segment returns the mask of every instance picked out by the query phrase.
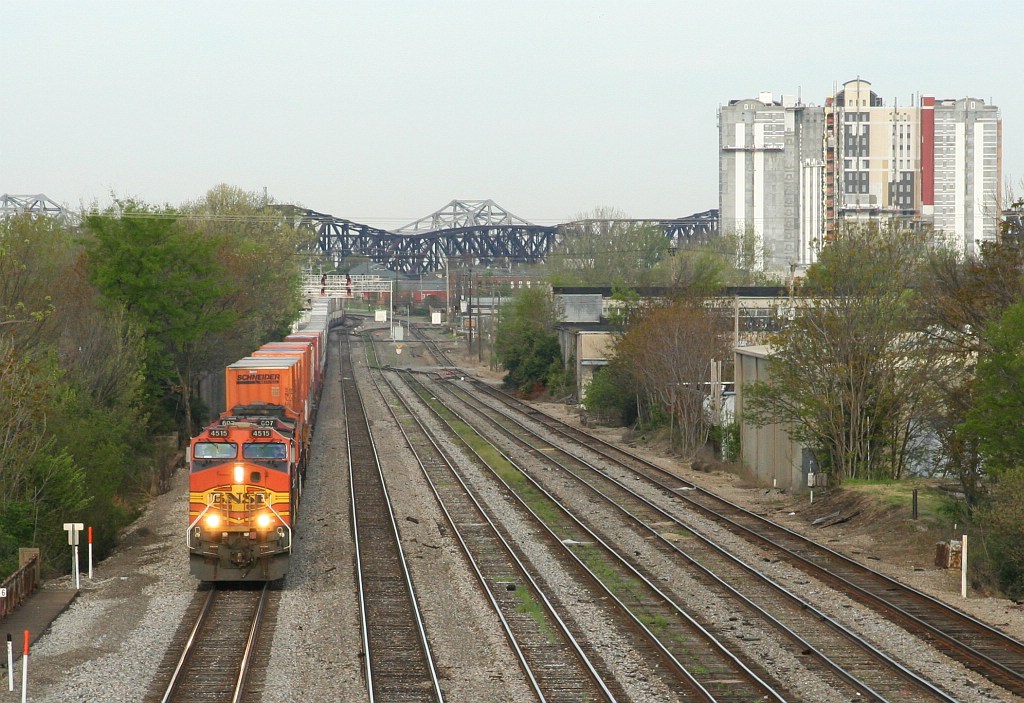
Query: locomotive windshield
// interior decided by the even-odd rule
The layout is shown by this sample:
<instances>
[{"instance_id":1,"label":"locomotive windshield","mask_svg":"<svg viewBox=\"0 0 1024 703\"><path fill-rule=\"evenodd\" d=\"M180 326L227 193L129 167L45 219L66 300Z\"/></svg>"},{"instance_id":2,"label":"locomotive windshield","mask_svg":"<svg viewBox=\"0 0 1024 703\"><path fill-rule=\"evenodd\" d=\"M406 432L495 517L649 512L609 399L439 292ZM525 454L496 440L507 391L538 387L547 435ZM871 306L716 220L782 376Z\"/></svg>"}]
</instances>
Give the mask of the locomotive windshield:
<instances>
[{"instance_id":1,"label":"locomotive windshield","mask_svg":"<svg viewBox=\"0 0 1024 703\"><path fill-rule=\"evenodd\" d=\"M276 442L263 442L259 443L247 443L243 444L243 458L251 460L267 459L274 460L282 460L287 458L287 448L284 443Z\"/></svg>"},{"instance_id":2,"label":"locomotive windshield","mask_svg":"<svg viewBox=\"0 0 1024 703\"><path fill-rule=\"evenodd\" d=\"M193 445L192 454L191 471L195 472L222 464L236 458L238 453L237 444L225 442L197 442Z\"/></svg>"},{"instance_id":3,"label":"locomotive windshield","mask_svg":"<svg viewBox=\"0 0 1024 703\"><path fill-rule=\"evenodd\" d=\"M197 442L193 448L193 459L234 459L237 455L237 445L234 443L212 442Z\"/></svg>"},{"instance_id":4,"label":"locomotive windshield","mask_svg":"<svg viewBox=\"0 0 1024 703\"><path fill-rule=\"evenodd\" d=\"M288 470L288 449L285 443L277 442L261 442L257 443L243 443L243 455L244 459L274 470L283 472Z\"/></svg>"}]
</instances>

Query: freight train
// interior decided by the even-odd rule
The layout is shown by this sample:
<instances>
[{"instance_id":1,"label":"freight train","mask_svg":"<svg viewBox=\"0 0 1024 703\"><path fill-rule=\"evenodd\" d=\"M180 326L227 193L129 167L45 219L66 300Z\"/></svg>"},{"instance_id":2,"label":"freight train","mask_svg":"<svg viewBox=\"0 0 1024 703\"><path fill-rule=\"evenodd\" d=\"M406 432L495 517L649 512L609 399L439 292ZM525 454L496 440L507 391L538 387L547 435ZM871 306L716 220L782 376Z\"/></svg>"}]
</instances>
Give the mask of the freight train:
<instances>
[{"instance_id":1,"label":"freight train","mask_svg":"<svg viewBox=\"0 0 1024 703\"><path fill-rule=\"evenodd\" d=\"M339 299L321 298L313 301L293 333L280 342L268 343L250 355L226 367L226 412L191 439L187 459L189 467L189 522L186 535L191 574L203 581L273 581L284 577L288 570L298 508L308 461L313 425L325 373L328 331L344 319Z\"/></svg>"}]
</instances>

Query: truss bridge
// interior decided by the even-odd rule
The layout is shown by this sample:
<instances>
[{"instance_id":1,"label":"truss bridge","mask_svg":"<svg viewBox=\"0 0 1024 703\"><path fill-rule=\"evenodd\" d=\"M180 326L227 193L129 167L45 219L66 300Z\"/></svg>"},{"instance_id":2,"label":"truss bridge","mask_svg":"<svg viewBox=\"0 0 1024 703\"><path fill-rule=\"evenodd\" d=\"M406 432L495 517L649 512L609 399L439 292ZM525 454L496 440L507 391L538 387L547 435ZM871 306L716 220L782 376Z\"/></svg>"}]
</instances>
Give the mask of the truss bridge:
<instances>
[{"instance_id":1,"label":"truss bridge","mask_svg":"<svg viewBox=\"0 0 1024 703\"><path fill-rule=\"evenodd\" d=\"M0 194L0 219L14 215L45 216L54 218L66 225L77 225L79 218L73 213L69 211L43 194L25 195L4 194Z\"/></svg>"},{"instance_id":2,"label":"truss bridge","mask_svg":"<svg viewBox=\"0 0 1024 703\"><path fill-rule=\"evenodd\" d=\"M337 262L351 255L363 255L391 270L403 273L424 273L443 269L447 259L465 257L483 263L505 260L530 263L542 261L575 222L550 226L536 225L514 215L490 200L453 201L441 209L393 231L379 229L323 213L288 206L283 209L301 225L316 230L316 249ZM674 248L718 235L718 210L710 210L687 217L664 220L611 220L607 222L654 226L661 228Z\"/></svg>"}]
</instances>

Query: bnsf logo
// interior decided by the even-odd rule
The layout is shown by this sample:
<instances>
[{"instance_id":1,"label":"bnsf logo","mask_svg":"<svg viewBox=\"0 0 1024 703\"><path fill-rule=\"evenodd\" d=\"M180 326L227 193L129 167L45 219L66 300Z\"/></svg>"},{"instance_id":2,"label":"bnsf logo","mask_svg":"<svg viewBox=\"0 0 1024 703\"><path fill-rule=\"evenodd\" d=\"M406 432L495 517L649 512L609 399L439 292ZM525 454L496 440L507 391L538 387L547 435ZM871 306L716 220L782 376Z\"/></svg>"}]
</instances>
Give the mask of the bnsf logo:
<instances>
[{"instance_id":1,"label":"bnsf logo","mask_svg":"<svg viewBox=\"0 0 1024 703\"><path fill-rule=\"evenodd\" d=\"M266 495L263 493L237 492L221 492L214 493L212 497L215 504L230 504L249 505L262 504L266 502Z\"/></svg>"},{"instance_id":2,"label":"bnsf logo","mask_svg":"<svg viewBox=\"0 0 1024 703\"><path fill-rule=\"evenodd\" d=\"M280 382L280 374L274 373L249 373L247 374L239 374L236 378L236 383L241 384L272 384Z\"/></svg>"}]
</instances>

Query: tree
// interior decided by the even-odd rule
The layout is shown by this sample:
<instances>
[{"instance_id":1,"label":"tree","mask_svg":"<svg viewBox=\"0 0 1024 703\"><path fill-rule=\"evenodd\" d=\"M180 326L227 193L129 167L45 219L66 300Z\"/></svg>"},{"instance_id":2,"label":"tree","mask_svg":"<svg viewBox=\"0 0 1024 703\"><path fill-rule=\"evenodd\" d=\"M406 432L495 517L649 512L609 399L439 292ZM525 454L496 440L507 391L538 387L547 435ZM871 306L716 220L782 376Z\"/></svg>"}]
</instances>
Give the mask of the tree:
<instances>
[{"instance_id":1,"label":"tree","mask_svg":"<svg viewBox=\"0 0 1024 703\"><path fill-rule=\"evenodd\" d=\"M650 285L656 281L657 275L654 271L656 265L667 257L669 242L659 226L626 219L623 213L609 208L599 208L590 213L578 215L574 221L563 225L558 242L547 258L549 277L553 285L620 285L637 286Z\"/></svg>"},{"instance_id":2,"label":"tree","mask_svg":"<svg viewBox=\"0 0 1024 703\"><path fill-rule=\"evenodd\" d=\"M17 547L31 544L46 547L43 558L51 566L59 543L60 526L70 516L80 516L90 503L86 488L86 476L53 433L51 425L60 405L61 395L67 387L52 355L33 355L18 351L11 336L0 334L0 406L7 409L0 423L0 567L6 571L16 567ZM76 439L88 441L89 435Z\"/></svg>"},{"instance_id":3,"label":"tree","mask_svg":"<svg viewBox=\"0 0 1024 703\"><path fill-rule=\"evenodd\" d=\"M169 209L157 210L129 200L104 213L88 215L84 222L94 238L88 246L90 279L110 302L125 309L143 332L145 340L146 376L152 397L177 400L181 409L180 421L186 437L192 434L191 393L195 379L204 370L203 363L208 358L207 345L210 335L226 331L237 320L237 312L229 305L231 290L219 253L218 242L185 226L177 212Z\"/></svg>"},{"instance_id":4,"label":"tree","mask_svg":"<svg viewBox=\"0 0 1024 703\"><path fill-rule=\"evenodd\" d=\"M728 350L725 319L706 307L701 299L681 299L665 304L651 306L633 323L615 345L615 359L628 367L648 407L665 414L669 421L671 442L684 456L691 457L707 442L710 423L705 411L705 402L711 392L714 361L723 359Z\"/></svg>"},{"instance_id":5,"label":"tree","mask_svg":"<svg viewBox=\"0 0 1024 703\"><path fill-rule=\"evenodd\" d=\"M973 523L982 529L987 553L991 560L992 570L1003 592L1011 599L1019 602L1024 596L1024 471L1018 470L1001 474L988 485L985 499L974 512Z\"/></svg>"},{"instance_id":6,"label":"tree","mask_svg":"<svg viewBox=\"0 0 1024 703\"><path fill-rule=\"evenodd\" d=\"M975 403L976 368L978 360L991 353L991 343L987 336L991 324L1010 306L1024 297L1024 252L1020 239L1003 237L1002 241L984 244L979 255L963 256L949 250L937 250L930 253L925 273L920 280L920 304L918 328L936 349L936 357L945 361L946 373L933 376L939 397L925 416L940 445L944 471L958 479L970 506L977 505L981 496L983 467L978 436L966 429L965 422Z\"/></svg>"},{"instance_id":7,"label":"tree","mask_svg":"<svg viewBox=\"0 0 1024 703\"><path fill-rule=\"evenodd\" d=\"M16 567L17 546L40 545L46 569L64 569L61 525L69 520L86 521L97 529L99 555L128 520L130 503L123 491L128 477L144 465L147 446L138 405L142 363L140 335L127 321L123 309L104 310L97 291L86 280L80 236L51 218L22 216L0 221L0 286L7 324L0 326L0 403L7 409L0 421L0 561L3 567Z\"/></svg>"},{"instance_id":8,"label":"tree","mask_svg":"<svg viewBox=\"0 0 1024 703\"><path fill-rule=\"evenodd\" d=\"M997 476L1010 472L1024 472L1024 424L1020 421L1024 414L1024 300L1008 307L1000 318L989 325L986 335L991 347L990 353L983 357L978 365L975 406L969 411L965 428L978 439L986 470L989 475Z\"/></svg>"},{"instance_id":9,"label":"tree","mask_svg":"<svg viewBox=\"0 0 1024 703\"><path fill-rule=\"evenodd\" d=\"M52 329L53 295L59 293L60 277L56 274L64 265L68 255L68 238L54 219L25 214L0 220L0 329L12 337L20 349L27 350L40 343L48 328Z\"/></svg>"},{"instance_id":10,"label":"tree","mask_svg":"<svg viewBox=\"0 0 1024 703\"><path fill-rule=\"evenodd\" d=\"M840 238L822 251L819 261L809 270L794 320L773 337L769 368L770 379L745 389L745 419L759 426L777 422L788 426L795 440L819 452L819 459L837 484L848 478L900 478L922 453L923 424L920 417L933 401L935 391L929 381L938 363L933 348L913 332L917 297L913 286L928 244L927 234L873 226L858 226L845 229Z\"/></svg>"},{"instance_id":11,"label":"tree","mask_svg":"<svg viewBox=\"0 0 1024 703\"><path fill-rule=\"evenodd\" d=\"M730 278L730 267L722 257L708 247L697 246L692 248L683 248L673 252L671 259L671 285L684 291L689 295L710 295L723 287Z\"/></svg>"},{"instance_id":12,"label":"tree","mask_svg":"<svg viewBox=\"0 0 1024 703\"><path fill-rule=\"evenodd\" d=\"M584 405L588 413L616 422L631 424L638 419L639 390L636 386L635 380L628 366L620 359L613 357L606 366L598 368L584 391Z\"/></svg>"},{"instance_id":13,"label":"tree","mask_svg":"<svg viewBox=\"0 0 1024 703\"><path fill-rule=\"evenodd\" d=\"M222 332L212 334L204 348L207 354L200 367L216 369L240 358L267 341L284 336L301 309L301 258L295 253L311 244L312 232L294 227L272 208L273 201L263 195L222 184L207 192L204 197L183 207L184 221L190 229L213 241L227 283L223 303L235 313L233 323Z\"/></svg>"},{"instance_id":14,"label":"tree","mask_svg":"<svg viewBox=\"0 0 1024 703\"><path fill-rule=\"evenodd\" d=\"M42 449L46 442L45 425L48 395L50 384L27 355L19 351L10 335L0 334L0 405L6 409L0 421L0 504L16 499L28 490L25 469Z\"/></svg>"},{"instance_id":15,"label":"tree","mask_svg":"<svg viewBox=\"0 0 1024 703\"><path fill-rule=\"evenodd\" d=\"M561 352L554 326L556 318L551 298L547 291L537 288L520 290L515 297L500 309L498 326L495 339L495 359L508 371L503 381L506 387L524 393L535 393L546 386L552 373L560 374L562 370Z\"/></svg>"}]
</instances>

